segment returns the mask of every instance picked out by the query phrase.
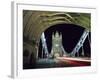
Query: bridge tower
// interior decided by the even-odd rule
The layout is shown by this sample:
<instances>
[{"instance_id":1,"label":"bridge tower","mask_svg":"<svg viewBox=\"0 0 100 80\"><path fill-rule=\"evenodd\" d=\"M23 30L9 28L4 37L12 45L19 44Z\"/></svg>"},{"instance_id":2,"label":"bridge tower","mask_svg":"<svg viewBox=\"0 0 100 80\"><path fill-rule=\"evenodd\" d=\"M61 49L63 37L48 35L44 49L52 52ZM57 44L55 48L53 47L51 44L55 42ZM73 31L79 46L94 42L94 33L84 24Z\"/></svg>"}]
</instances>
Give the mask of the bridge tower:
<instances>
[{"instance_id":1,"label":"bridge tower","mask_svg":"<svg viewBox=\"0 0 100 80\"><path fill-rule=\"evenodd\" d=\"M61 33L59 34L60 33L56 31L55 35L53 32L52 37L52 46L51 53L51 57L55 58L58 57L62 57L65 53L66 55L66 53L63 47L62 42L62 34Z\"/></svg>"}]
</instances>

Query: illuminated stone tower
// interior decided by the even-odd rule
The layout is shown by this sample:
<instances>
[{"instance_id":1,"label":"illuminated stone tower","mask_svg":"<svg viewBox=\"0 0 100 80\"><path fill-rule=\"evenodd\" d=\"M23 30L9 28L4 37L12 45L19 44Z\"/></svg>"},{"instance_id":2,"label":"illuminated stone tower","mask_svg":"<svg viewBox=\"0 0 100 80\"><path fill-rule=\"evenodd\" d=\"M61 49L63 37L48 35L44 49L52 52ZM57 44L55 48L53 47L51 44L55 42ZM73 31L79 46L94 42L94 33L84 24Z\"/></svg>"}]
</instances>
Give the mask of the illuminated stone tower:
<instances>
[{"instance_id":1,"label":"illuminated stone tower","mask_svg":"<svg viewBox=\"0 0 100 80\"><path fill-rule=\"evenodd\" d=\"M52 37L52 45L51 56L54 58L63 56L65 53L65 51L62 45L62 34L60 32L60 34L56 31L55 35L53 32Z\"/></svg>"}]
</instances>

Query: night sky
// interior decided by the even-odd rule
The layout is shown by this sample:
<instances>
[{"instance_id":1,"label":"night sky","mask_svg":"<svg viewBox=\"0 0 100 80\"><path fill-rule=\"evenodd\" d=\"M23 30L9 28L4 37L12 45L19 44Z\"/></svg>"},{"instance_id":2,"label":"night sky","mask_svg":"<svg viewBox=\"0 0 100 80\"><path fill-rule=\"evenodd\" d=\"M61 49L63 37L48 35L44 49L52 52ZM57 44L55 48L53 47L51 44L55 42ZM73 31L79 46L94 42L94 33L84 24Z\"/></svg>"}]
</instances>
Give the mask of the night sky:
<instances>
[{"instance_id":1,"label":"night sky","mask_svg":"<svg viewBox=\"0 0 100 80\"><path fill-rule=\"evenodd\" d=\"M62 34L62 44L64 48L67 53L70 53L76 45L82 34L85 28L72 24L58 24L53 26L52 26L45 30L47 31L43 32L45 33L46 40L49 53L51 52L52 42L52 33L54 32L55 33L57 31ZM85 53L89 53L85 56L90 56L90 47L89 43L88 38L87 38L84 44L86 45L84 47ZM40 56L42 51L41 52L42 49L41 42L40 40L39 52L39 56Z\"/></svg>"}]
</instances>

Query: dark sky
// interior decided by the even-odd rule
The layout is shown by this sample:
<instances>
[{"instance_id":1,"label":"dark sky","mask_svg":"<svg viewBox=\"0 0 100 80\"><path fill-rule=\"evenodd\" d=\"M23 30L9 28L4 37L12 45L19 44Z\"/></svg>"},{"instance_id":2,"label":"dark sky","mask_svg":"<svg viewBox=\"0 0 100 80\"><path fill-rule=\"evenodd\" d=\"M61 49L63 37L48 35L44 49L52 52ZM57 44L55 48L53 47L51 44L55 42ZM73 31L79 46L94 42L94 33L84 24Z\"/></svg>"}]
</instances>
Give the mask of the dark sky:
<instances>
[{"instance_id":1,"label":"dark sky","mask_svg":"<svg viewBox=\"0 0 100 80\"><path fill-rule=\"evenodd\" d=\"M51 52L52 42L52 33L57 31L61 33L62 33L62 44L64 48L66 51L66 52L70 53L73 49L77 43L81 36L84 30L84 28L76 25L70 24L58 24L53 26L52 26L49 28L44 32L45 34L46 39L47 43L47 45L49 52ZM89 44L88 40L88 38L85 43L87 45L85 46L86 52L90 53L89 47L87 46L89 46L88 42ZM38 52L41 52L41 48L40 51ZM41 44L40 45L41 47Z\"/></svg>"}]
</instances>

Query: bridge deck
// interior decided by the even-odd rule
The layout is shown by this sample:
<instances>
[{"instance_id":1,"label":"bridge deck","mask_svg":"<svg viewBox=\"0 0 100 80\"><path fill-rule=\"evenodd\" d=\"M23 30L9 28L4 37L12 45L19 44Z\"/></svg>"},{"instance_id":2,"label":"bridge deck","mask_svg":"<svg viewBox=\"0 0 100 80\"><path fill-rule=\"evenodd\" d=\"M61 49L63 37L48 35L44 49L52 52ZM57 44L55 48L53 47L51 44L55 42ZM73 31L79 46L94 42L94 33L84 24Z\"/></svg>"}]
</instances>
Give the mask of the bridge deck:
<instances>
[{"instance_id":1,"label":"bridge deck","mask_svg":"<svg viewBox=\"0 0 100 80\"><path fill-rule=\"evenodd\" d=\"M59 58L51 59L40 59L37 61L36 68L48 68L61 67L72 67L85 66L90 66L91 64L91 60L88 58L79 58L65 57L57 57Z\"/></svg>"}]
</instances>

